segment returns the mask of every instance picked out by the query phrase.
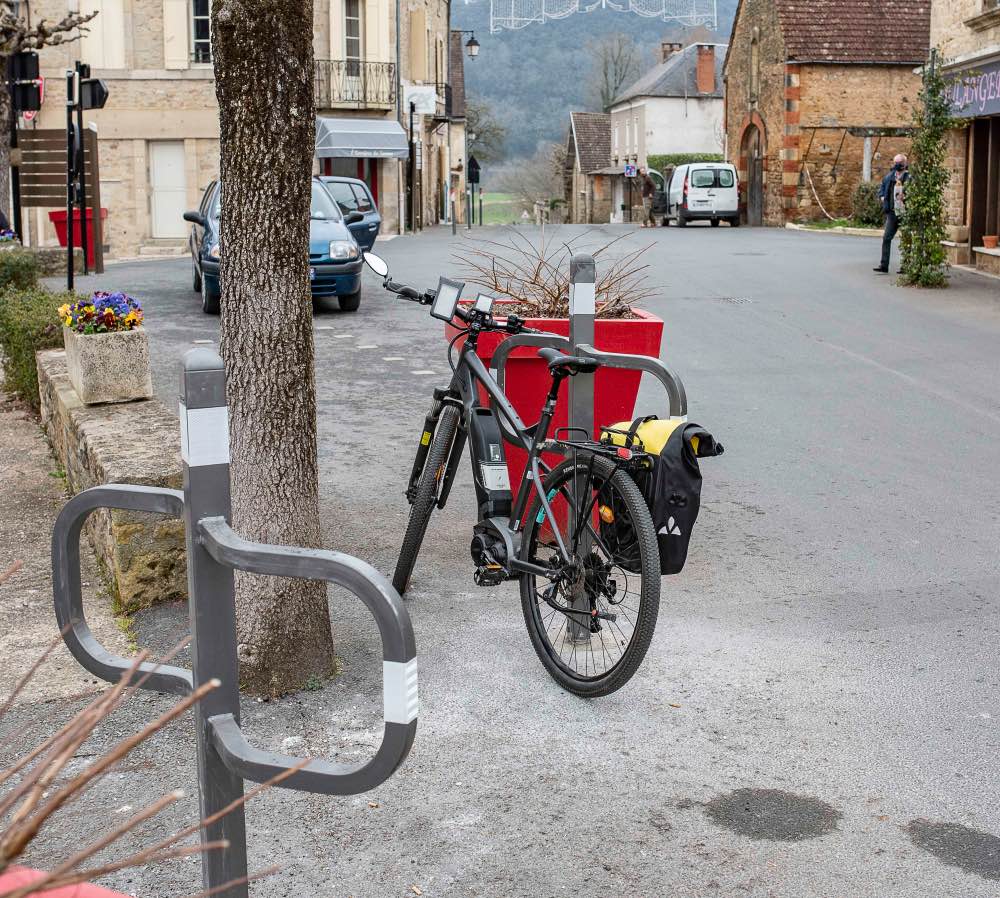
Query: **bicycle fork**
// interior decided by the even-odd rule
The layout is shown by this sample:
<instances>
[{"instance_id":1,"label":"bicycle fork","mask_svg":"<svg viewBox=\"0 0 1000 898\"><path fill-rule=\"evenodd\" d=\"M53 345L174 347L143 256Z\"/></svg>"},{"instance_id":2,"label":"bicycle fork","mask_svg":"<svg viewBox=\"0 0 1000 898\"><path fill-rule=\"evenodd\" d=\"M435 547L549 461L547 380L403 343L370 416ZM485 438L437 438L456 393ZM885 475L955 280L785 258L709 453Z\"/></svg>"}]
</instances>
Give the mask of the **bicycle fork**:
<instances>
[{"instance_id":1,"label":"bicycle fork","mask_svg":"<svg viewBox=\"0 0 1000 898\"><path fill-rule=\"evenodd\" d=\"M429 452L443 408L447 405L452 405L459 409L460 418L452 448L447 461L444 475L438 491L437 508L443 508L448 498L456 469L467 438L467 428L465 423L462 405L448 389L436 388L433 394L433 404L425 419L405 495L411 505L414 500L416 487L423 472Z\"/></svg>"}]
</instances>

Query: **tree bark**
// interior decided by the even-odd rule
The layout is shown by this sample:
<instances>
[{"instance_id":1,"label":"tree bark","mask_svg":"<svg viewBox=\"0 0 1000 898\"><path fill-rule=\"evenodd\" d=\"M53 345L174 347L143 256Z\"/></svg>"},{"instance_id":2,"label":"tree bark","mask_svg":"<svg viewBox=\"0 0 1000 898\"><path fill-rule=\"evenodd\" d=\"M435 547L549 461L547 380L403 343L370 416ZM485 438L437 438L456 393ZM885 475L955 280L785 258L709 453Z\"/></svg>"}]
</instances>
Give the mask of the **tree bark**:
<instances>
[{"instance_id":1,"label":"tree bark","mask_svg":"<svg viewBox=\"0 0 1000 898\"><path fill-rule=\"evenodd\" d=\"M273 543L320 546L313 327L308 258L312 158L314 153L313 0L218 0L213 6L213 45L221 134L221 346L226 368L230 414L231 478L234 528L246 538ZM274 696L299 688L312 678L329 676L335 664L325 584L237 574L236 596L241 676L245 689Z\"/></svg>"},{"instance_id":2,"label":"tree bark","mask_svg":"<svg viewBox=\"0 0 1000 898\"><path fill-rule=\"evenodd\" d=\"M2 82L0 86L0 207L13 226L13 220L11 212L10 158L10 140L12 108L12 99L6 83ZM6 72L7 57L0 55L0 66Z\"/></svg>"}]
</instances>

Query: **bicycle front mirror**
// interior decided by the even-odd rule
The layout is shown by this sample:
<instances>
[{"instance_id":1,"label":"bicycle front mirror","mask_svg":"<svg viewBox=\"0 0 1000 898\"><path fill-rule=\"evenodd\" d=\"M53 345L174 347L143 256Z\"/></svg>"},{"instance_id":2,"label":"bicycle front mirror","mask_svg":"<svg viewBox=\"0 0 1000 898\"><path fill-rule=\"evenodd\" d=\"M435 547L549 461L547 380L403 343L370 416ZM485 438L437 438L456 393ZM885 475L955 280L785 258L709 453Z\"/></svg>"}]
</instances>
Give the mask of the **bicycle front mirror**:
<instances>
[{"instance_id":1,"label":"bicycle front mirror","mask_svg":"<svg viewBox=\"0 0 1000 898\"><path fill-rule=\"evenodd\" d=\"M379 276L383 278L387 277L389 272L389 266L382 258L370 252L366 252L363 256L365 262L371 270Z\"/></svg>"},{"instance_id":2,"label":"bicycle front mirror","mask_svg":"<svg viewBox=\"0 0 1000 898\"><path fill-rule=\"evenodd\" d=\"M453 281L447 278L441 277L431 311L432 316L441 320L449 322L453 319L459 298L464 287L464 283Z\"/></svg>"}]
</instances>

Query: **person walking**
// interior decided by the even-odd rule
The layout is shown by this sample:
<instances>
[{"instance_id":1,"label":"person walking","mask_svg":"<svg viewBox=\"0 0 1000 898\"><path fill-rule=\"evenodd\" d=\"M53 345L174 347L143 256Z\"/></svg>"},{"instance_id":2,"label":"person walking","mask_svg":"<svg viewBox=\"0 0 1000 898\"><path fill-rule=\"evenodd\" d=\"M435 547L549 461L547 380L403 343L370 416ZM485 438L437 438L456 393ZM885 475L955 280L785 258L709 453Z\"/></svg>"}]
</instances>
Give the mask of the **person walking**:
<instances>
[{"instance_id":1,"label":"person walking","mask_svg":"<svg viewBox=\"0 0 1000 898\"><path fill-rule=\"evenodd\" d=\"M879 196L882 201L885 223L882 245L882 252L880 264L872 270L881 273L888 273L889 269L892 242L899 229L900 221L905 213L905 186L910 179L907 156L899 154L894 157L892 170L882 179Z\"/></svg>"},{"instance_id":2,"label":"person walking","mask_svg":"<svg viewBox=\"0 0 1000 898\"><path fill-rule=\"evenodd\" d=\"M655 183L649 174L645 169L640 169L639 174L641 181L641 192L643 212L642 228L655 227L652 211L653 200L656 189Z\"/></svg>"}]
</instances>

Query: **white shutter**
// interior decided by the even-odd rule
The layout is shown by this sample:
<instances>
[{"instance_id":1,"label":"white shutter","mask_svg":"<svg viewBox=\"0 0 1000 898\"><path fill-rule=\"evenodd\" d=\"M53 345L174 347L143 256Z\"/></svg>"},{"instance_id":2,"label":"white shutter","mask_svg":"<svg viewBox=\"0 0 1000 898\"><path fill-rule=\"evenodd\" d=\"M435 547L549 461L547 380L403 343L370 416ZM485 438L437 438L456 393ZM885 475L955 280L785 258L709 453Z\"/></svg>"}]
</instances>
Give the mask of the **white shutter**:
<instances>
[{"instance_id":1,"label":"white shutter","mask_svg":"<svg viewBox=\"0 0 1000 898\"><path fill-rule=\"evenodd\" d=\"M190 0L163 0L164 68L169 69L186 69L190 67L189 25Z\"/></svg>"},{"instance_id":2,"label":"white shutter","mask_svg":"<svg viewBox=\"0 0 1000 898\"><path fill-rule=\"evenodd\" d=\"M364 0L363 26L364 44L364 60L369 61L381 61L379 54L379 34L381 29L380 0Z\"/></svg>"},{"instance_id":3,"label":"white shutter","mask_svg":"<svg viewBox=\"0 0 1000 898\"><path fill-rule=\"evenodd\" d=\"M330 38L329 59L334 60L341 60L345 59L344 36L344 0L330 0L329 6L330 26Z\"/></svg>"}]
</instances>

